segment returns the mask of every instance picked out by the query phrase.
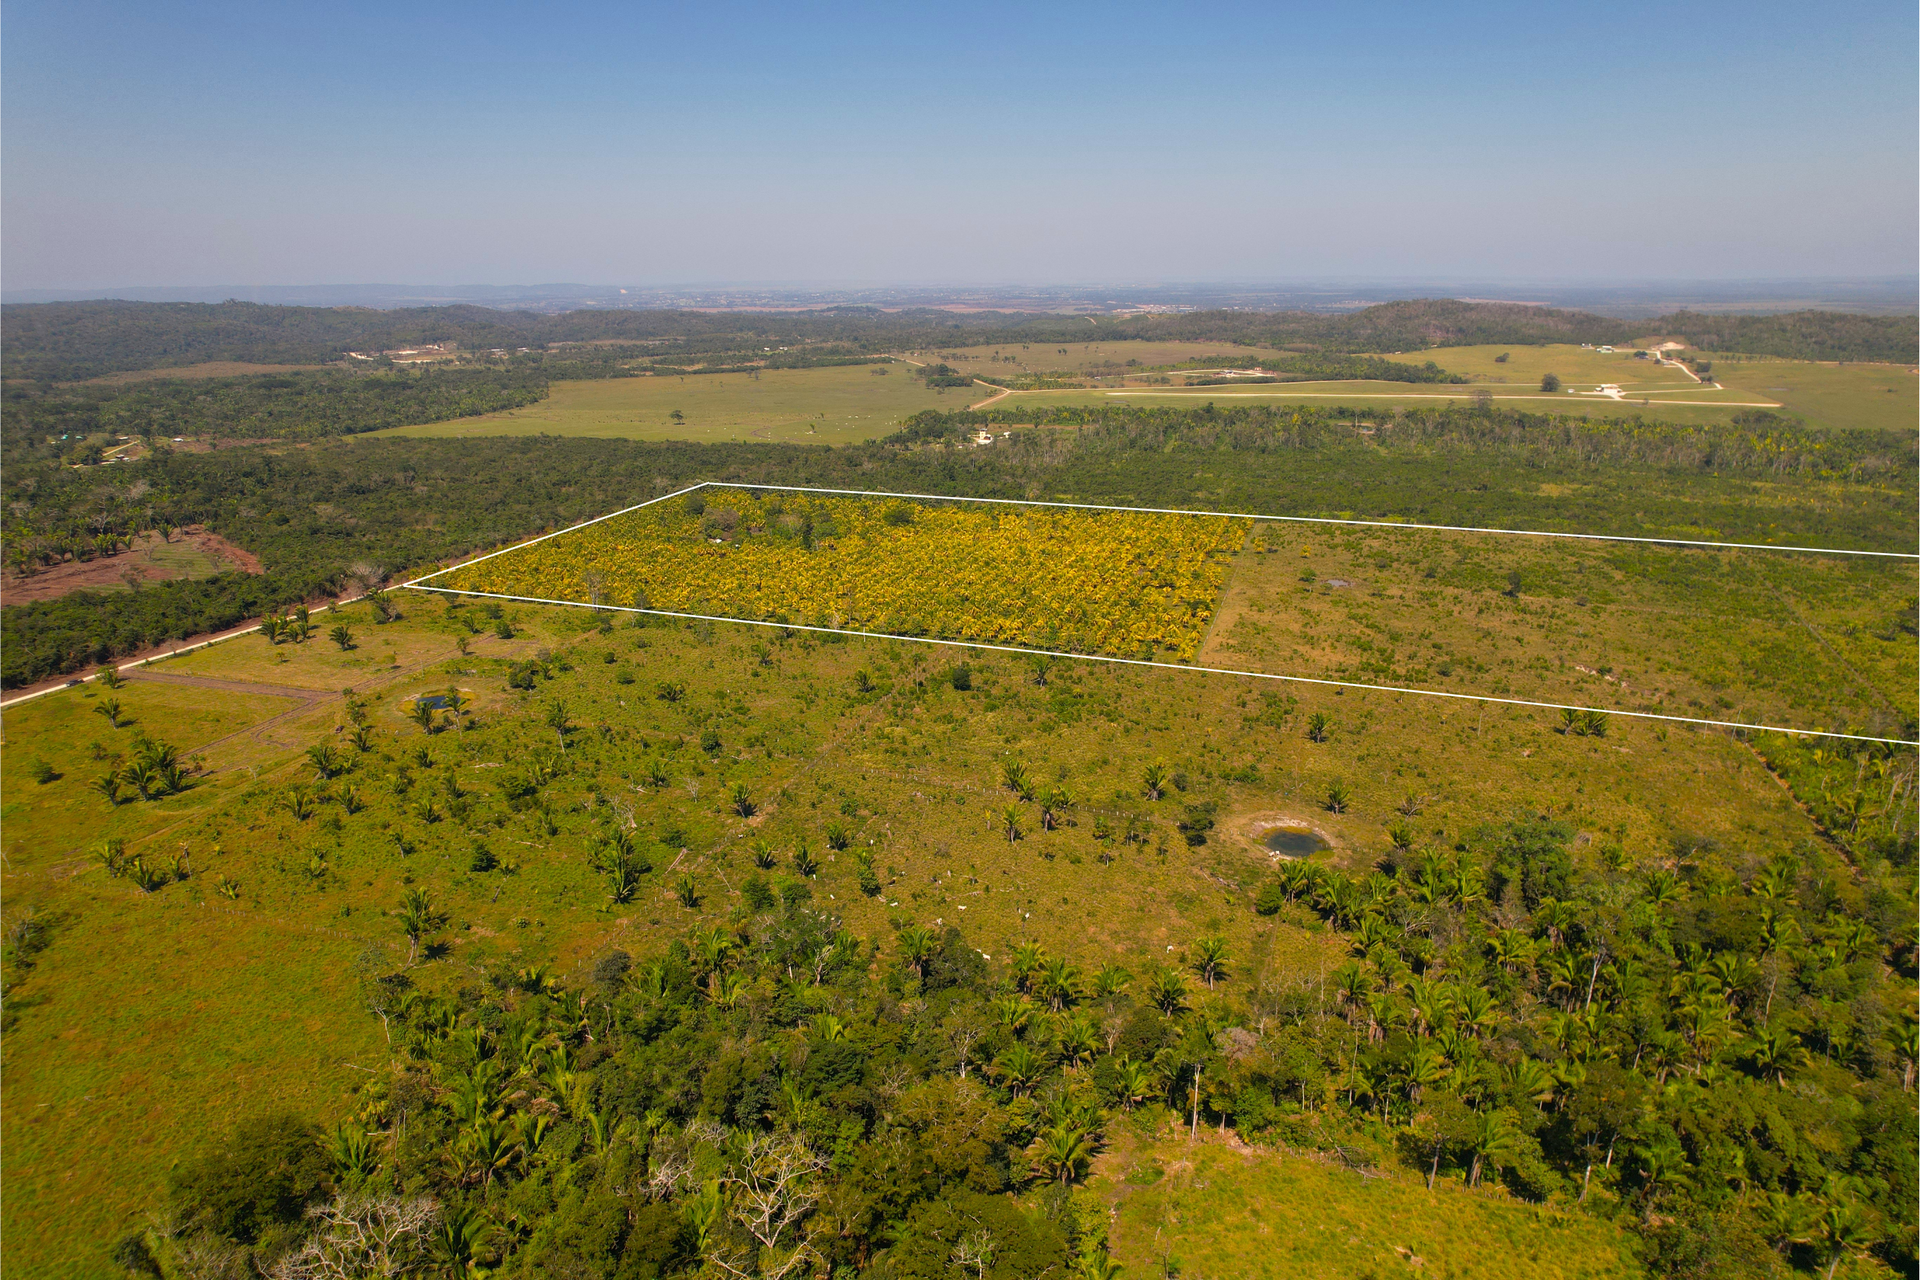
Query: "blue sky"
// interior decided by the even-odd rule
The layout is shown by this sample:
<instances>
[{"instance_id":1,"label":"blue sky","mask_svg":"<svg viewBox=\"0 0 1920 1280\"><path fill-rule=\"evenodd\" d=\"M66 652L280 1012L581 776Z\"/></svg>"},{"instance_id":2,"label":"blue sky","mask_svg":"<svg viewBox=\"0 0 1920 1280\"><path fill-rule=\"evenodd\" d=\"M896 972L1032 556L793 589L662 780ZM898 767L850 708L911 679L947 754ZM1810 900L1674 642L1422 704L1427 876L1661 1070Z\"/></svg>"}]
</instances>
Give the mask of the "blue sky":
<instances>
[{"instance_id":1,"label":"blue sky","mask_svg":"<svg viewBox=\"0 0 1920 1280\"><path fill-rule=\"evenodd\" d=\"M10 289L192 284L821 282L839 284L1412 278L1536 279L1826 277L1910 274L1916 270L1916 7L1900 4L994 6L530 5L148 4L10 0L0 48L5 284Z\"/></svg>"}]
</instances>

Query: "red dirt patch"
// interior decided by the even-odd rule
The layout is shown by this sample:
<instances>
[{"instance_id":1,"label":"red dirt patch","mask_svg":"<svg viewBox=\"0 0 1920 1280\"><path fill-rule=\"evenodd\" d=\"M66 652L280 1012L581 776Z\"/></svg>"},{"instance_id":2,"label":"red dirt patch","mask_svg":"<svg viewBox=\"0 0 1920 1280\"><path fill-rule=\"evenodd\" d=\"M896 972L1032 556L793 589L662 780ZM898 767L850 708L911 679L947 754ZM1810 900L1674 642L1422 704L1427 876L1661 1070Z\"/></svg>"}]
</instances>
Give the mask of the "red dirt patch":
<instances>
[{"instance_id":1,"label":"red dirt patch","mask_svg":"<svg viewBox=\"0 0 1920 1280\"><path fill-rule=\"evenodd\" d=\"M142 534L131 550L83 562L71 561L22 577L9 569L0 581L0 599L6 604L21 604L59 598L81 589L116 589L125 586L128 571L137 573L142 581L164 581L179 576L173 566L155 563L148 558L149 550L160 545L159 534ZM258 575L264 572L262 564L250 553L199 525L187 527L172 545L179 546L182 540L223 566Z\"/></svg>"}]
</instances>

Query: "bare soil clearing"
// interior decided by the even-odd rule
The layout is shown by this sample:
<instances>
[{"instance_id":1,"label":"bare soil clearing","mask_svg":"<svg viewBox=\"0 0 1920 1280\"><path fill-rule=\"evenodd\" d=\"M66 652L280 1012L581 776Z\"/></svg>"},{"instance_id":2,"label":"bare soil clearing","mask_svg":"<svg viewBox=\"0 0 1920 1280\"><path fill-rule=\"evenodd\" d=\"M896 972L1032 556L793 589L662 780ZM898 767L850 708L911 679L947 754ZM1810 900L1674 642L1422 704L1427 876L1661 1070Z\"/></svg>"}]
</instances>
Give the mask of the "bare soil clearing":
<instances>
[{"instance_id":1,"label":"bare soil clearing","mask_svg":"<svg viewBox=\"0 0 1920 1280\"><path fill-rule=\"evenodd\" d=\"M84 561L70 561L24 577L8 569L0 595L8 605L56 599L80 590L128 590L128 572L137 574L140 582L154 582L205 576L234 568L256 576L265 570L254 555L198 525L184 529L180 538L169 541L154 533L141 535L129 550Z\"/></svg>"}]
</instances>

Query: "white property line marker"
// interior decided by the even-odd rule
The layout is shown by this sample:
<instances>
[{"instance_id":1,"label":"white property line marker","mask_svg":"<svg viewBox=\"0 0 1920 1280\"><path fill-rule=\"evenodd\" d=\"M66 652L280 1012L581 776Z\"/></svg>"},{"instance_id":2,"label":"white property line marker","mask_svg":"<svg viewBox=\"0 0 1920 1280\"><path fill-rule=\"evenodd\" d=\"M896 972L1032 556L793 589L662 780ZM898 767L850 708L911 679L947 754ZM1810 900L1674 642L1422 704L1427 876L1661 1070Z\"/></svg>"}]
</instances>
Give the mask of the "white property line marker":
<instances>
[{"instance_id":1,"label":"white property line marker","mask_svg":"<svg viewBox=\"0 0 1920 1280\"><path fill-rule=\"evenodd\" d=\"M709 487L995 503L1141 513L1192 515L1252 519L1286 519L1473 532L1526 533L1530 531L1460 530L1445 526L1330 520L1302 517L1263 517L1228 513L1136 508L984 498L944 498L940 496L725 482L703 482L665 495L412 580L401 587L451 595L783 629L1182 671L1554 710L1564 710L1711 727L1865 741L1902 746L1920 746L1920 742L1867 735L1564 704L1495 696L1394 686L985 643L882 633L717 615L709 615L424 585L428 580L642 507ZM1597 535L1548 533L1541 536L1656 542L1664 540ZM1815 548L1774 547L1753 543L1751 550L1821 551ZM1746 548L1749 544L1691 543L1681 545ZM1870 552L1836 552L1840 554L1893 556L1905 553Z\"/></svg>"}]
</instances>

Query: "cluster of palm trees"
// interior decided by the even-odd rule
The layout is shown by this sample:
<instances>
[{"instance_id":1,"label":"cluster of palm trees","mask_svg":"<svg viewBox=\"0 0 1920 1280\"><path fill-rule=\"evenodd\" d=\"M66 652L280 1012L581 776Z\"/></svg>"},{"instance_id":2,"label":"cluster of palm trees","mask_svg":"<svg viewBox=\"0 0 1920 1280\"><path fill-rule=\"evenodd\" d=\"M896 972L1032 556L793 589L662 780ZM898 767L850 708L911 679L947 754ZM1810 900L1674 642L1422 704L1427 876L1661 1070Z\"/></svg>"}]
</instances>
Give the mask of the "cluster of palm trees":
<instances>
[{"instance_id":1,"label":"cluster of palm trees","mask_svg":"<svg viewBox=\"0 0 1920 1280\"><path fill-rule=\"evenodd\" d=\"M111 878L126 878L144 893L152 893L170 883L188 880L191 875L188 847L183 844L167 863L142 853L128 854L125 839L108 838L93 848L93 858Z\"/></svg>"},{"instance_id":2,"label":"cluster of palm trees","mask_svg":"<svg viewBox=\"0 0 1920 1280\"><path fill-rule=\"evenodd\" d=\"M169 744L141 735L134 740L132 757L125 766L107 770L94 779L90 788L102 796L110 806L119 806L126 798L122 788L130 789L140 800L148 801L181 793L190 786L194 765L182 761L178 749ZM119 708L116 701L106 700L95 708L117 724Z\"/></svg>"},{"instance_id":3,"label":"cluster of palm trees","mask_svg":"<svg viewBox=\"0 0 1920 1280\"><path fill-rule=\"evenodd\" d=\"M1747 882L1713 887L1721 911L1753 922L1751 947L1672 938L1667 921L1689 917L1696 889L1662 867L1635 876L1609 871L1601 900L1542 898L1527 912L1489 903L1486 876L1467 856L1430 854L1401 860L1396 873L1349 877L1307 862L1282 864L1256 900L1262 912L1302 903L1348 934L1351 957L1326 976L1327 1001L1349 1035L1344 1047L1328 1054L1326 1090L1388 1122L1409 1124L1432 1148L1431 1179L1445 1149L1461 1153L1470 1183L1507 1163L1561 1109L1608 1089L1642 1099L1635 1113L1590 1130L1582 1197L1597 1163L1611 1169L1621 1146L1648 1209L1698 1176L1691 1154L1662 1114L1704 1103L1709 1091L1735 1078L1788 1089L1817 1051L1828 1061L1850 1065L1881 1054L1902 1065L1902 1079L1912 1088L1916 1057L1913 1015L1882 1021L1879 1042L1866 1044L1861 1019L1843 999L1787 999L1790 989L1823 986L1816 974L1843 975L1861 958L1879 962L1884 945L1868 922L1831 909L1811 926L1797 902L1808 869L1792 856L1779 856ZM1858 1192L1803 1192L1782 1207L1780 1243L1799 1240L1824 1213L1837 1214L1835 1231L1857 1211Z\"/></svg>"},{"instance_id":4,"label":"cluster of palm trees","mask_svg":"<svg viewBox=\"0 0 1920 1280\"><path fill-rule=\"evenodd\" d=\"M1001 786L1022 801L1038 804L1042 830L1051 831L1070 820L1069 815L1077 800L1062 781L1044 787L1034 781L1025 762L1011 761L1003 764ZM998 815L998 827L1009 843L1017 842L1024 833L1025 812L1017 805L1011 803L1004 806Z\"/></svg>"},{"instance_id":5,"label":"cluster of palm trees","mask_svg":"<svg viewBox=\"0 0 1920 1280\"><path fill-rule=\"evenodd\" d=\"M299 604L286 614L270 615L262 620L260 627L261 634L272 646L279 646L284 640L297 645L305 642L317 628L306 605ZM340 644L342 649L347 648L351 638L349 634L348 642ZM341 626L335 630L346 630Z\"/></svg>"},{"instance_id":6,"label":"cluster of palm trees","mask_svg":"<svg viewBox=\"0 0 1920 1280\"><path fill-rule=\"evenodd\" d=\"M631 901L638 892L642 878L651 871L652 866L628 829L616 825L607 831L590 856L590 865L607 876L609 884L609 901L614 904L623 904ZM680 895L683 902L692 897L697 903L697 892L688 886Z\"/></svg>"}]
</instances>

